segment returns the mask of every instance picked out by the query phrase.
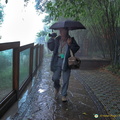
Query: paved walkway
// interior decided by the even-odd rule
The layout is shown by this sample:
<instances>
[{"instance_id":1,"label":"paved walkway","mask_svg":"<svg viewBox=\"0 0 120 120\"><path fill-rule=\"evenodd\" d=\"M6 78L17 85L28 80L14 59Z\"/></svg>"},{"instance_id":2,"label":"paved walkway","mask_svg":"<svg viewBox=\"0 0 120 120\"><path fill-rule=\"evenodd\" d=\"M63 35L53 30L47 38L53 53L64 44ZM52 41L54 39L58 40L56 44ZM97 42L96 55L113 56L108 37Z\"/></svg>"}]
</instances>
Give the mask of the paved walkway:
<instances>
[{"instance_id":1,"label":"paved walkway","mask_svg":"<svg viewBox=\"0 0 120 120\"><path fill-rule=\"evenodd\" d=\"M115 76L116 75L113 75L106 71L102 70L92 70L87 71L81 70L83 71L74 71L74 75L77 76L79 76L80 81L84 83L84 85L86 85L97 98L102 104L105 110L107 111L108 115L112 117L113 119L114 120L120 120L120 78Z\"/></svg>"},{"instance_id":2,"label":"paved walkway","mask_svg":"<svg viewBox=\"0 0 120 120\"><path fill-rule=\"evenodd\" d=\"M53 83L51 79L52 75L52 72L50 72L49 67L50 63L50 59L49 57L45 57L43 61L44 61L37 75L33 80L31 84L30 84L21 98L6 114L2 119L3 120L96 120L95 116L93 115L97 114L100 116L96 119L99 120L109 120L108 116L104 116L107 115L107 114L104 108L106 109L109 115L117 115L120 114L120 84L120 80L112 75L109 74L109 73L97 70L98 71L90 70L92 71L80 70L73 70L70 79L70 81L68 93L68 102L64 103L61 100L61 95L59 95L59 99L57 100L54 99L54 94ZM120 120L120 117L114 117L112 116L113 120ZM9 112L12 111L12 113Z\"/></svg>"}]
</instances>

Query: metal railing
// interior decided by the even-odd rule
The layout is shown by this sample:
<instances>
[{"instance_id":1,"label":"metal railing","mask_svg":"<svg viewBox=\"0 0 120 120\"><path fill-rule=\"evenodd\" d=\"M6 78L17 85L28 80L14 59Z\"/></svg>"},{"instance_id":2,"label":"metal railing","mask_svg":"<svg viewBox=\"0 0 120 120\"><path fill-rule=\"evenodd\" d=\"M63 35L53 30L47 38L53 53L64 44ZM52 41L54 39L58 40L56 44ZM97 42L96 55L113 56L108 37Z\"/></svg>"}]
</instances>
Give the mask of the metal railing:
<instances>
[{"instance_id":1,"label":"metal railing","mask_svg":"<svg viewBox=\"0 0 120 120\"><path fill-rule=\"evenodd\" d=\"M23 92L23 91L26 87L31 80L32 82L33 75L34 77L42 61L43 55L43 45L38 45L40 44L34 45L34 43L22 46L20 46L20 42L11 42L9 43L4 43L0 44L0 119L8 109L10 107L15 103Z\"/></svg>"}]
</instances>

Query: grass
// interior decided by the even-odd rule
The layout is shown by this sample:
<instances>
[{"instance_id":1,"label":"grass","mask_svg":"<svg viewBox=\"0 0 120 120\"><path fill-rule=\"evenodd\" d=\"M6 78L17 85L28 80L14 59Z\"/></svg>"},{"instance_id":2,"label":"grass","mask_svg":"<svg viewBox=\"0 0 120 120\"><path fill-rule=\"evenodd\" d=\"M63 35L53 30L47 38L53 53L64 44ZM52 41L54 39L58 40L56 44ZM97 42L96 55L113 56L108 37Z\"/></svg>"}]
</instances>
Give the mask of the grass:
<instances>
[{"instance_id":1,"label":"grass","mask_svg":"<svg viewBox=\"0 0 120 120\"><path fill-rule=\"evenodd\" d=\"M118 64L116 65L110 65L105 68L106 69L111 72L115 74L120 76L120 65Z\"/></svg>"}]
</instances>

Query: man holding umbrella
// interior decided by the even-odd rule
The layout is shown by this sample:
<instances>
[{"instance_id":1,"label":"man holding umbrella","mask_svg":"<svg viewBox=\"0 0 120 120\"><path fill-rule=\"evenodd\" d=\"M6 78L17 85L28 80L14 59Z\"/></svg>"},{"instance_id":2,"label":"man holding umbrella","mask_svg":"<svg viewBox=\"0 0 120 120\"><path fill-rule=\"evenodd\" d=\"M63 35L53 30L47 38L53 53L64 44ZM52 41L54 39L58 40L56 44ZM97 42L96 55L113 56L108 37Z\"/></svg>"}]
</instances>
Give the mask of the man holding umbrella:
<instances>
[{"instance_id":1,"label":"man holding umbrella","mask_svg":"<svg viewBox=\"0 0 120 120\"><path fill-rule=\"evenodd\" d=\"M64 25L63 27L63 23L58 22L58 23L53 24L50 28L51 29L59 30L60 34L56 39L52 41L48 41L48 47L52 52L53 50L53 54L51 62L51 70L53 73L52 79L54 83L55 93L55 99L59 98L58 97L58 95L60 88L61 87L61 89L62 101L65 102L67 101L67 93L69 82L70 75L71 69L68 65L68 59L70 56L70 50L75 54L79 49L80 48L72 36L72 39L69 35L69 30L72 29L70 30L77 29L81 29L77 27L79 26L76 27L76 28L71 26L67 24L69 26L66 26L66 23L71 21L64 21ZM61 73L62 75L62 80L63 78L62 86L62 88L60 84Z\"/></svg>"}]
</instances>

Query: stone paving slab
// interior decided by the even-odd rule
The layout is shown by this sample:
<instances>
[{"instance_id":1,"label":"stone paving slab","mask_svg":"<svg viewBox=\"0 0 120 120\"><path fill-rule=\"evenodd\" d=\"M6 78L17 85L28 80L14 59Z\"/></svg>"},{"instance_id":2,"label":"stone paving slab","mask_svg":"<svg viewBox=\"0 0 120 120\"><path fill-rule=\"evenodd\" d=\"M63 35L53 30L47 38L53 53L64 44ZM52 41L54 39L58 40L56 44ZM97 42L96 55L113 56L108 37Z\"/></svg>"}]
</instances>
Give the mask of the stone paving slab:
<instances>
[{"instance_id":1,"label":"stone paving slab","mask_svg":"<svg viewBox=\"0 0 120 120\"><path fill-rule=\"evenodd\" d=\"M120 120L120 78L115 76L116 75L113 75L106 71L102 70L91 70L87 71L85 70L82 70L78 71L73 71L73 74L78 77L79 82L80 81L83 81L84 83L84 84L88 85L93 92L94 94L103 105L108 114L109 115L114 116L114 115L117 117L110 117L114 120Z\"/></svg>"}]
</instances>

